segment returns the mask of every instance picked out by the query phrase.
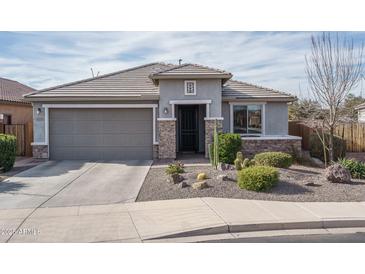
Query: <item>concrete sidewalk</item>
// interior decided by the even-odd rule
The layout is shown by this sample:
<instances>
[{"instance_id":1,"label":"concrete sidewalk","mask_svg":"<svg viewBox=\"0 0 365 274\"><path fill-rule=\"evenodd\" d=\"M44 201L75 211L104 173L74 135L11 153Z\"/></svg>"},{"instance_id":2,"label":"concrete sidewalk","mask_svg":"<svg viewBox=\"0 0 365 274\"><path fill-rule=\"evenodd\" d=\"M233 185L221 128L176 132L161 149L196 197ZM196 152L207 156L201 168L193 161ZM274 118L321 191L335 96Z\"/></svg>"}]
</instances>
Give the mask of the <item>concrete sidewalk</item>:
<instances>
[{"instance_id":1,"label":"concrete sidewalk","mask_svg":"<svg viewBox=\"0 0 365 274\"><path fill-rule=\"evenodd\" d=\"M228 235L258 231L286 231L304 229L323 229L357 227L365 227L365 202L331 203L302 203L210 198L194 198L196 199L173 200L105 205L65 207L40 208L32 212L26 209L16 209L0 210L0 228L2 232L0 240L4 242L144 242L160 240L161 241L170 241L174 238L189 237L200 235Z\"/></svg>"}]
</instances>

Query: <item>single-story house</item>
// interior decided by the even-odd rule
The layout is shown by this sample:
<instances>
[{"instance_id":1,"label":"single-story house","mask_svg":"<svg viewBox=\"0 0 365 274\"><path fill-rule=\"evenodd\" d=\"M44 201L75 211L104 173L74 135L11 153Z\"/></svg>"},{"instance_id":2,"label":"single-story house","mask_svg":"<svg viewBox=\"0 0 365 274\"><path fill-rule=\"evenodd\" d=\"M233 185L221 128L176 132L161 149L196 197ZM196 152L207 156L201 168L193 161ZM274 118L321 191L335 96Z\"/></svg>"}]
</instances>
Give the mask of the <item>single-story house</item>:
<instances>
[{"instance_id":1,"label":"single-story house","mask_svg":"<svg viewBox=\"0 0 365 274\"><path fill-rule=\"evenodd\" d=\"M0 133L9 133L7 130L6 125L20 125L17 129L20 136L18 136L18 152L21 155L32 156L32 149L31 145L32 139L32 132L28 132L27 128L29 124L31 130L31 124L33 121L33 109L31 103L23 98L23 95L36 91L30 87L13 80L8 79L0 77Z\"/></svg>"},{"instance_id":2,"label":"single-story house","mask_svg":"<svg viewBox=\"0 0 365 274\"><path fill-rule=\"evenodd\" d=\"M294 148L300 150L301 138L288 135L288 103L297 99L293 96L271 89L233 80L230 72L195 64L176 65L161 63L152 63L96 77L52 87L28 94L24 97L33 104L34 126L34 135L33 152L35 157L55 159L88 159L92 160L174 158L180 153L192 152L208 154L208 144L212 142L212 135L215 123L220 131L242 134L243 150L246 155L251 155L259 151L290 151Z\"/></svg>"},{"instance_id":3,"label":"single-story house","mask_svg":"<svg viewBox=\"0 0 365 274\"><path fill-rule=\"evenodd\" d=\"M358 112L358 122L363 123L365 122L365 103L363 103L355 107L355 110L359 111Z\"/></svg>"}]
</instances>

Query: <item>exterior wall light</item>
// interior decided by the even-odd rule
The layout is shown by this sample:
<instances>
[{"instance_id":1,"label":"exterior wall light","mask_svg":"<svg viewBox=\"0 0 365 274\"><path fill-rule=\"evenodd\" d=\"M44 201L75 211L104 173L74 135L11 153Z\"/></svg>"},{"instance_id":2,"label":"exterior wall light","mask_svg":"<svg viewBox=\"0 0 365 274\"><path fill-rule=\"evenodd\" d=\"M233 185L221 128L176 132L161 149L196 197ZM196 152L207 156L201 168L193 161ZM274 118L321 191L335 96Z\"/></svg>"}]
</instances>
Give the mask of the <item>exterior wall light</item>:
<instances>
[{"instance_id":1,"label":"exterior wall light","mask_svg":"<svg viewBox=\"0 0 365 274\"><path fill-rule=\"evenodd\" d=\"M164 114L168 114L168 108L166 106L163 111Z\"/></svg>"},{"instance_id":2,"label":"exterior wall light","mask_svg":"<svg viewBox=\"0 0 365 274\"><path fill-rule=\"evenodd\" d=\"M37 111L37 115L40 115L42 111L41 108L38 108Z\"/></svg>"}]
</instances>

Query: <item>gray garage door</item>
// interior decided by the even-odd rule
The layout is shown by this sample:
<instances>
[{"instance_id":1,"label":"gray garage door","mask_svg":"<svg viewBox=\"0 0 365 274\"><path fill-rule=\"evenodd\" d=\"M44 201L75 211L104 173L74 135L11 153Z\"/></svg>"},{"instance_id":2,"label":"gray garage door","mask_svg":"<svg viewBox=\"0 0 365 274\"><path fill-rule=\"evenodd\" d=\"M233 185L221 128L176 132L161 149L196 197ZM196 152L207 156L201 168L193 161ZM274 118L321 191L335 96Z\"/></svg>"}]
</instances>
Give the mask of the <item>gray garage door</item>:
<instances>
[{"instance_id":1,"label":"gray garage door","mask_svg":"<svg viewBox=\"0 0 365 274\"><path fill-rule=\"evenodd\" d=\"M152 159L152 135L153 137L152 113L152 109L50 109L49 116L50 121L49 126L50 136L50 158L58 160L66 159L105 160Z\"/></svg>"}]
</instances>

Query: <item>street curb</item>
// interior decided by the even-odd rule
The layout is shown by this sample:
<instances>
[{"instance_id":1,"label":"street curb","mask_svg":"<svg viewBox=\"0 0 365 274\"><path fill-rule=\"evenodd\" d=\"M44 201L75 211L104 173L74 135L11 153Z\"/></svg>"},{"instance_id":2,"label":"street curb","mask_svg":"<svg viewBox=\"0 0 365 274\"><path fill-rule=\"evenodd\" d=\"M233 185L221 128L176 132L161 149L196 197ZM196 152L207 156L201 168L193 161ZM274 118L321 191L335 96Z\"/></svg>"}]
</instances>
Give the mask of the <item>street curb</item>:
<instances>
[{"instance_id":1,"label":"street curb","mask_svg":"<svg viewBox=\"0 0 365 274\"><path fill-rule=\"evenodd\" d=\"M257 231L293 230L298 229L319 229L342 228L361 227L365 227L365 219L323 219L318 221L298 222L283 222L257 223L235 224L229 224L221 226L211 227L187 231L162 235L156 235L151 237L147 237L141 240L153 240L173 238L179 238L197 236L212 235L228 233L254 232Z\"/></svg>"}]
</instances>

